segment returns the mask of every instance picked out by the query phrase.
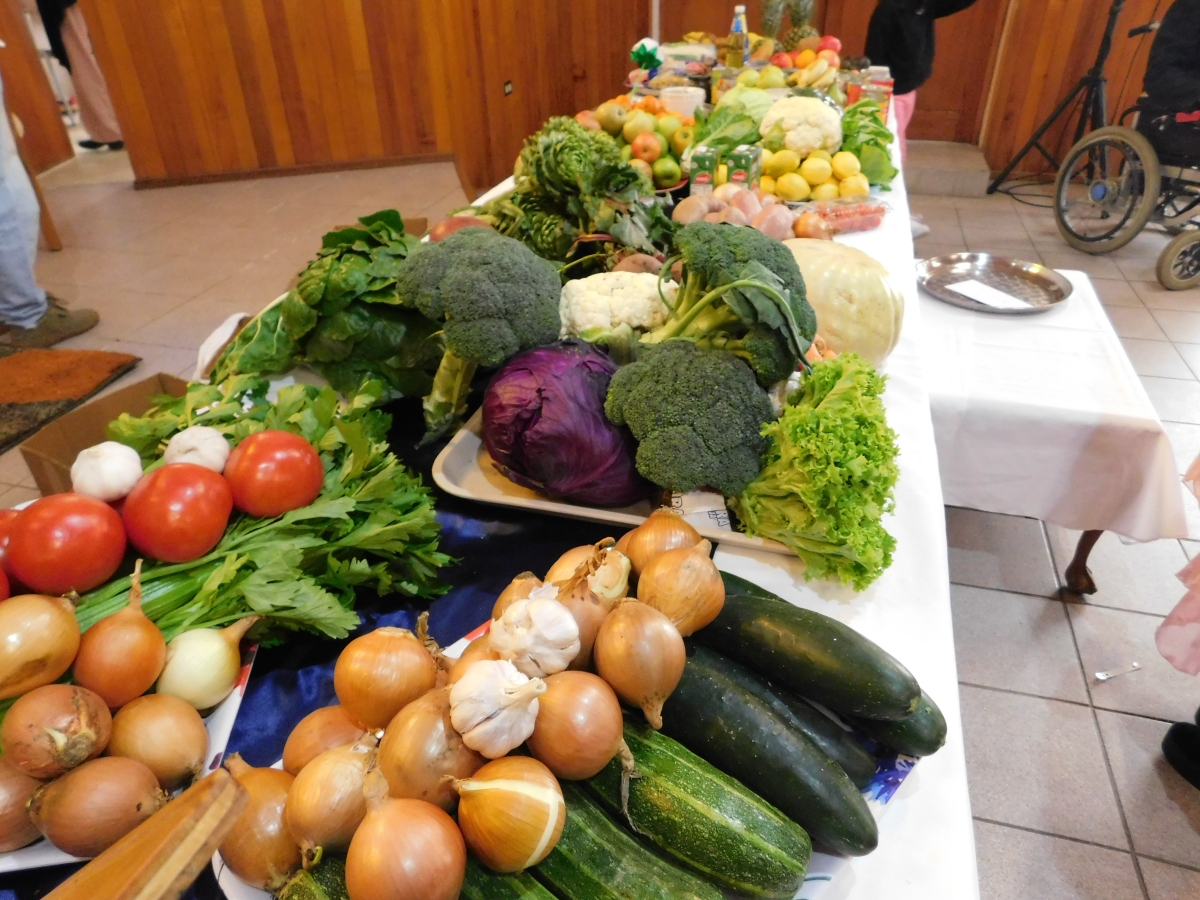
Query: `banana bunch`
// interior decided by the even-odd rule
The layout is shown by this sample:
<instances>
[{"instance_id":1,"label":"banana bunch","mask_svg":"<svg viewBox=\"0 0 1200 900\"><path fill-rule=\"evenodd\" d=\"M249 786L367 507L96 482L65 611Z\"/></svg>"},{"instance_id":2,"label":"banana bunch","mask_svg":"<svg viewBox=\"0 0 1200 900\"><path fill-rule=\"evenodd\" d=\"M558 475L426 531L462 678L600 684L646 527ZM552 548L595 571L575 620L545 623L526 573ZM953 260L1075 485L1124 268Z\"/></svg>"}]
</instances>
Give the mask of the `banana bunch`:
<instances>
[{"instance_id":1,"label":"banana bunch","mask_svg":"<svg viewBox=\"0 0 1200 900\"><path fill-rule=\"evenodd\" d=\"M825 89L833 85L837 78L838 70L830 65L827 60L819 58L810 63L807 68L798 70L790 75L786 80L786 84L792 87L812 87L818 89Z\"/></svg>"}]
</instances>

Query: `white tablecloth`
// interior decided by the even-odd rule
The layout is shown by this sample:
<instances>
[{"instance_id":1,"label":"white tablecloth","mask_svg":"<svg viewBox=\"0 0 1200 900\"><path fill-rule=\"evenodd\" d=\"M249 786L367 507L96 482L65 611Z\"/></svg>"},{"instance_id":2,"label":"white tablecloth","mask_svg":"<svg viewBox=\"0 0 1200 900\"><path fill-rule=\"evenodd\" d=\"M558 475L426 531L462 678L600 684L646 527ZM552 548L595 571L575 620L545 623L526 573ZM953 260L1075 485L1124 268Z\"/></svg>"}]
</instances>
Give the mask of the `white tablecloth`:
<instances>
[{"instance_id":1,"label":"white tablecloth","mask_svg":"<svg viewBox=\"0 0 1200 900\"><path fill-rule=\"evenodd\" d=\"M1019 317L981 313L954 307L922 293L925 364L945 502L951 505L1037 518L1076 530L1102 529L1139 541L1188 536L1179 480L1169 440L1085 273L1064 271L1075 291L1061 306L1035 316Z\"/></svg>"}]
</instances>

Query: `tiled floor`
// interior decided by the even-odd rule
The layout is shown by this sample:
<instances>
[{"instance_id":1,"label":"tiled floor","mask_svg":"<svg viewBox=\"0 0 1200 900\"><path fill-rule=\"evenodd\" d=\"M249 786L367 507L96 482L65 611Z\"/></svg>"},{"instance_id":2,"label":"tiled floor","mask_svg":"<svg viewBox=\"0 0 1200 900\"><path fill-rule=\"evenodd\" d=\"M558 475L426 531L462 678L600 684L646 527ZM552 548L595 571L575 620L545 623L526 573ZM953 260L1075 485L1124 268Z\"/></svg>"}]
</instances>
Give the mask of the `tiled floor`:
<instances>
[{"instance_id":1,"label":"tiled floor","mask_svg":"<svg viewBox=\"0 0 1200 900\"><path fill-rule=\"evenodd\" d=\"M1158 745L1170 721L1190 717L1200 703L1200 680L1180 675L1163 662L1153 647L1153 630L1183 591L1173 576L1200 543L1169 541L1128 547L1106 534L1091 557L1100 592L1089 598L1059 599L1060 576L1077 536L1032 520L948 509L954 623L971 794L975 814L982 900L1192 900L1200 896L1200 795L1162 761ZM254 312L278 295L317 249L321 232L386 205L435 221L465 201L451 165L441 164L134 192L120 157L105 159L81 159L43 180L67 250L39 257L38 274L46 287L70 303L100 310L102 325L73 345L128 350L144 357L137 379L157 370L190 375L197 345L215 325L233 311ZM1090 272L1137 369L1167 425L1181 472L1200 451L1200 290L1170 295L1153 282L1153 261L1165 238L1148 232L1111 257L1086 257L1063 244L1048 213L999 197L973 199L917 196L911 202L933 230L916 244L919 256L969 249L1001 252ZM15 451L0 456L0 509L36 495L28 471ZM1093 674L1137 660L1142 670L1101 684ZM1200 539L1199 507L1192 512Z\"/></svg>"}]
</instances>

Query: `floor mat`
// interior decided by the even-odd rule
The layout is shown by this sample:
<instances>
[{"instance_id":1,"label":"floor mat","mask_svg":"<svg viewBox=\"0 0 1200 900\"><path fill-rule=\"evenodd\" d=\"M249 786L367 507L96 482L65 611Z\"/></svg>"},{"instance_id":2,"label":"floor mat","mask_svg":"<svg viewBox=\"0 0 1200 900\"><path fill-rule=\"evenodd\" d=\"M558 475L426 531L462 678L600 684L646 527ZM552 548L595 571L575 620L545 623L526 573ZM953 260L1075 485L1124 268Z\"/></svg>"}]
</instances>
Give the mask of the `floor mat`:
<instances>
[{"instance_id":1,"label":"floor mat","mask_svg":"<svg viewBox=\"0 0 1200 900\"><path fill-rule=\"evenodd\" d=\"M135 367L140 360L132 355L102 351L30 349L0 358L0 454L39 429L43 425L81 404L95 393Z\"/></svg>"}]
</instances>

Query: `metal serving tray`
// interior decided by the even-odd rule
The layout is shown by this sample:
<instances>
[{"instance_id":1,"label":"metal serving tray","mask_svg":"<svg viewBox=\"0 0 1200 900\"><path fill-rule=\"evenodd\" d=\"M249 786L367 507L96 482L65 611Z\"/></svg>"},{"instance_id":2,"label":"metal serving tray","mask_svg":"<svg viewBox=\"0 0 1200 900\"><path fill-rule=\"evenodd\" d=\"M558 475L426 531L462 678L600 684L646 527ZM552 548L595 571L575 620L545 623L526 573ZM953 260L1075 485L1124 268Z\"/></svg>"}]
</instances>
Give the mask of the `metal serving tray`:
<instances>
[{"instance_id":1,"label":"metal serving tray","mask_svg":"<svg viewBox=\"0 0 1200 900\"><path fill-rule=\"evenodd\" d=\"M1037 263L983 253L962 252L918 261L916 267L918 284L931 295L945 302L966 309L998 315L1029 315L1044 312L1065 301L1073 291L1071 283L1057 271ZM979 282L1006 294L1022 305L1012 308L997 308L950 289L949 285L969 280Z\"/></svg>"}]
</instances>

